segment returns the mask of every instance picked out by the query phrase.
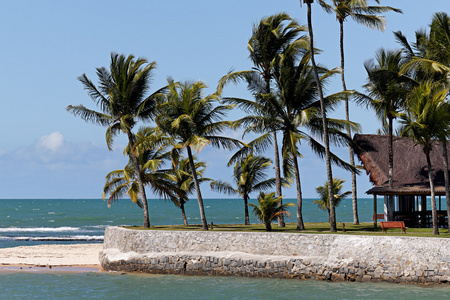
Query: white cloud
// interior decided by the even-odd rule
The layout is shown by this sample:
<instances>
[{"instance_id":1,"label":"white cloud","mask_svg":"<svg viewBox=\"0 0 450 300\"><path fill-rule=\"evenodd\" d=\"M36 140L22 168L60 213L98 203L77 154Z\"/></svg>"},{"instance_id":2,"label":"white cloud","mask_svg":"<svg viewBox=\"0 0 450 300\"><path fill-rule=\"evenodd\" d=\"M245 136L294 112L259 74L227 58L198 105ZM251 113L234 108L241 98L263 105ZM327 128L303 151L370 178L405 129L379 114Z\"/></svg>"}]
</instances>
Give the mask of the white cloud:
<instances>
[{"instance_id":1,"label":"white cloud","mask_svg":"<svg viewBox=\"0 0 450 300\"><path fill-rule=\"evenodd\" d=\"M0 151L0 181L5 183L0 191L0 198L56 198L60 197L67 198L97 198L101 197L105 175L112 170L123 168L127 161L122 152L122 145L117 145L117 151L109 151L101 140L98 144L88 141L77 143L66 141L60 132L55 132L39 137L36 141L29 145L10 151Z\"/></svg>"},{"instance_id":2,"label":"white cloud","mask_svg":"<svg viewBox=\"0 0 450 300\"><path fill-rule=\"evenodd\" d=\"M42 136L37 140L36 144L36 148L38 149L42 149L49 150L52 152L54 152L63 146L64 142L64 136L59 132L54 132L48 135Z\"/></svg>"}]
</instances>

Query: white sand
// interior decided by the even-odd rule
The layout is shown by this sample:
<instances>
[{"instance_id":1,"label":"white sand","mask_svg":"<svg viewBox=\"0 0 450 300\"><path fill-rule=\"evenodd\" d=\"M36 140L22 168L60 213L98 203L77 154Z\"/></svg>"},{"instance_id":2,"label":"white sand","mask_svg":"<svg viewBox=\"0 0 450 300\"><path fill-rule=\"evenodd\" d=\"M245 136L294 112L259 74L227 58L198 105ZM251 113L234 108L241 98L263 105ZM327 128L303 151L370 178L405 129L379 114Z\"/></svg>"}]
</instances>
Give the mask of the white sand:
<instances>
[{"instance_id":1,"label":"white sand","mask_svg":"<svg viewBox=\"0 0 450 300\"><path fill-rule=\"evenodd\" d=\"M75 267L80 266L86 266L99 267L99 253L103 248L103 244L56 244L52 245L24 246L10 248L4 248L0 249L0 266L14 265L18 266L22 265L27 266L71 266Z\"/></svg>"}]
</instances>

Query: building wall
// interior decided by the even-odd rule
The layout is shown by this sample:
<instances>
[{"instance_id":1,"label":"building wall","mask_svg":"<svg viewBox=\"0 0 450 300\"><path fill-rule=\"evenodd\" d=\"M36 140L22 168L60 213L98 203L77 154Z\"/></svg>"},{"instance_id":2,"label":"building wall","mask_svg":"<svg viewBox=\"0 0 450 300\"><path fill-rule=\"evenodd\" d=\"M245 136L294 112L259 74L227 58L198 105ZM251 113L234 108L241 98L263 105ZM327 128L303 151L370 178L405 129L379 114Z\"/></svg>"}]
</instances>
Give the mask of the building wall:
<instances>
[{"instance_id":1,"label":"building wall","mask_svg":"<svg viewBox=\"0 0 450 300\"><path fill-rule=\"evenodd\" d=\"M174 231L132 230L116 227L108 227L105 232L104 249L100 254L100 261L103 268L108 271L142 272L164 274L205 275L233 275L251 277L266 277L312 279L338 281L375 281L425 283L450 283L450 239L432 238L374 236L336 235L325 234L321 235L289 233L247 233L208 231Z\"/></svg>"}]
</instances>

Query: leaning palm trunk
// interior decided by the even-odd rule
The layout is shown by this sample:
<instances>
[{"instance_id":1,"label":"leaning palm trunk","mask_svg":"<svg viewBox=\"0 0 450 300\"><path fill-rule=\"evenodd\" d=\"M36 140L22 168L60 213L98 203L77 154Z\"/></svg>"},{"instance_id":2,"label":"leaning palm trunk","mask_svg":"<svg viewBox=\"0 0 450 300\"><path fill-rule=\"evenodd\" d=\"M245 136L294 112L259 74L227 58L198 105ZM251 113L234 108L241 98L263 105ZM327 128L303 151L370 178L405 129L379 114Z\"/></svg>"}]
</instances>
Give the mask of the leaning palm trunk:
<instances>
[{"instance_id":1,"label":"leaning palm trunk","mask_svg":"<svg viewBox=\"0 0 450 300\"><path fill-rule=\"evenodd\" d=\"M127 133L129 141L130 147L130 156L133 162L135 169L137 181L138 181L139 193L141 200L143 208L144 216L143 227L146 228L150 228L150 225L149 212L147 200L140 167L137 156L134 153L134 144L132 135L131 131L128 131Z\"/></svg>"},{"instance_id":2,"label":"leaning palm trunk","mask_svg":"<svg viewBox=\"0 0 450 300\"><path fill-rule=\"evenodd\" d=\"M275 169L276 187L277 197L282 197L281 178L280 163L278 145L277 140L276 131L273 132L274 144L274 151ZM284 217L281 213L278 217L278 227L285 227ZM280 198L278 205L279 207L282 206L282 199Z\"/></svg>"},{"instance_id":3,"label":"leaning palm trunk","mask_svg":"<svg viewBox=\"0 0 450 300\"><path fill-rule=\"evenodd\" d=\"M187 150L190 164L195 187L197 195L198 203L199 206L202 225L202 229L204 230L208 230L208 229L204 208L203 201L200 189L198 180L195 166L192 153L191 148L190 146L186 146Z\"/></svg>"},{"instance_id":4,"label":"leaning palm trunk","mask_svg":"<svg viewBox=\"0 0 450 300\"><path fill-rule=\"evenodd\" d=\"M301 186L300 175L297 157L294 157L295 178L296 182L297 196L297 230L303 230L305 229L302 216L302 195Z\"/></svg>"},{"instance_id":5,"label":"leaning palm trunk","mask_svg":"<svg viewBox=\"0 0 450 300\"><path fill-rule=\"evenodd\" d=\"M437 211L435 195L434 180L433 181L432 169L429 151L428 151L424 154L426 154L428 171L429 180L430 184L431 198L432 218L433 230L433 235L439 235L438 225L437 218Z\"/></svg>"},{"instance_id":6,"label":"leaning palm trunk","mask_svg":"<svg viewBox=\"0 0 450 300\"><path fill-rule=\"evenodd\" d=\"M182 214L184 226L185 224L187 227L188 223L185 211L184 203L182 203L181 202L180 207Z\"/></svg>"},{"instance_id":7,"label":"leaning palm trunk","mask_svg":"<svg viewBox=\"0 0 450 300\"><path fill-rule=\"evenodd\" d=\"M248 196L244 196L244 200L245 210L244 208L245 214L245 225L250 225L249 217L248 204L248 198L249 198Z\"/></svg>"},{"instance_id":8,"label":"leaning palm trunk","mask_svg":"<svg viewBox=\"0 0 450 300\"><path fill-rule=\"evenodd\" d=\"M448 168L448 161L447 142L445 138L441 141L443 153L444 174L445 186L446 199L447 207L447 216L450 216L450 181L449 177ZM450 233L450 217L448 219L448 229Z\"/></svg>"},{"instance_id":9,"label":"leaning palm trunk","mask_svg":"<svg viewBox=\"0 0 450 300\"><path fill-rule=\"evenodd\" d=\"M357 193L356 176L356 172L352 170L351 174L352 182L352 197L353 217L353 221L355 225L359 225L359 221L357 205ZM343 20L340 20L340 42L341 64L341 79L344 93L347 90L345 81L344 68L344 37ZM347 96L345 96L345 105L346 121L349 122L349 101ZM349 149L350 164L354 167L355 166L353 149L350 144L348 147ZM351 137L351 130L349 124L347 127L347 134L350 139Z\"/></svg>"},{"instance_id":10,"label":"leaning palm trunk","mask_svg":"<svg viewBox=\"0 0 450 300\"><path fill-rule=\"evenodd\" d=\"M319 78L314 56L314 47L313 34L311 14L311 5L314 0L303 0L307 5L308 10L307 15L309 32L310 40L311 62L313 67L313 71L317 86L319 95L321 112L322 116L323 130L323 136L325 152L326 165L327 173L328 189L329 199L331 199L329 204L330 208L330 232L336 232L336 224L335 207L333 199L333 181L331 165L328 129L325 106L321 83Z\"/></svg>"}]
</instances>

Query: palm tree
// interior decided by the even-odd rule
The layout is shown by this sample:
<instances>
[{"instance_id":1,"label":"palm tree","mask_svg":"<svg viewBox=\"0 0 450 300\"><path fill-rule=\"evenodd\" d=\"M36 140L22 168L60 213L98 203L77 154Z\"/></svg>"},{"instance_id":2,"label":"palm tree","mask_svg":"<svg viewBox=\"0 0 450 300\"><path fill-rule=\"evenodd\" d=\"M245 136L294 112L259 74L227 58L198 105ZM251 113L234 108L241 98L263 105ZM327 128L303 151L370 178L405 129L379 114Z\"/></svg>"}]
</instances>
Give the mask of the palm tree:
<instances>
[{"instance_id":1,"label":"palm tree","mask_svg":"<svg viewBox=\"0 0 450 300\"><path fill-rule=\"evenodd\" d=\"M450 121L450 114L449 105L445 101L450 90L444 88L440 85L434 85L429 81L422 83L414 89L408 102L408 109L406 113L401 116L401 123L403 124L402 135L410 137L423 147L423 151L426 156L431 195L432 218L433 226L433 235L439 235L436 202L433 175L430 154L432 147L433 140L440 137L443 131L447 131Z\"/></svg>"},{"instance_id":2,"label":"palm tree","mask_svg":"<svg viewBox=\"0 0 450 300\"><path fill-rule=\"evenodd\" d=\"M280 206L278 205L280 201L279 197L275 197L275 192L267 194L260 192L258 199L258 206L254 204L247 204L253 207L253 211L255 215L263 224L264 222L267 232L272 230L271 224L272 220L276 218L280 215L286 215L290 217L290 212L286 210L288 206L296 206L292 203L285 203Z\"/></svg>"},{"instance_id":3,"label":"palm tree","mask_svg":"<svg viewBox=\"0 0 450 300\"><path fill-rule=\"evenodd\" d=\"M284 174L287 178L294 177L296 182L297 192L297 230L304 230L302 215L302 197L298 159L301 155L298 148L302 140L306 141L317 155L324 155L324 147L313 136L322 134L322 121L319 101L316 100L317 92L317 86L309 64L310 52L304 49L300 52L296 44L286 46L275 65L276 97L266 97L266 105L276 117L277 130L281 131L283 135L282 145L283 153L283 166ZM327 119L331 138L338 143L346 143L348 138L340 130L344 129L347 122L341 120ZM327 109L332 109L339 101L342 93L331 95L326 99ZM330 152L332 162L349 170L354 169ZM334 74L335 70L330 71L320 68L321 82L325 82L328 77ZM354 129L356 124L350 124ZM291 174L293 169L293 177Z\"/></svg>"},{"instance_id":4,"label":"palm tree","mask_svg":"<svg viewBox=\"0 0 450 300\"><path fill-rule=\"evenodd\" d=\"M368 6L368 0L332 0L330 5L322 1L318 3L329 13L335 14L340 28L340 47L341 69L341 79L343 91L347 91L345 79L344 56L344 23L347 19L349 17L359 24L362 24L372 29L376 29L384 31L385 25L385 21L384 17L376 14L389 11L402 12L401 10L387 6ZM354 224L359 224L357 205L356 173L352 171L352 194L353 214ZM348 97L345 97L345 106L346 120L349 121L349 104ZM353 149L349 144L350 165L355 166ZM347 127L347 133L351 138L351 132L350 127Z\"/></svg>"},{"instance_id":5,"label":"palm tree","mask_svg":"<svg viewBox=\"0 0 450 300\"><path fill-rule=\"evenodd\" d=\"M309 37L311 53L311 65L312 63L314 77L316 82L319 96L320 104L320 108L322 117L323 135L323 139L325 150L325 157L327 173L327 177L329 185L329 196L331 200L333 198L332 181L333 176L332 175L331 160L329 140L329 134L327 118L326 116L325 101L323 94L322 87L319 76L317 66L315 61L314 44L314 39L312 23L312 9L311 7L314 0L304 0L303 1L307 6L307 17L308 23ZM336 225L335 207L333 201L331 201L330 206L330 232L337 232ZM299 0L301 5L302 4L302 0ZM322 0L318 0L319 2L323 2Z\"/></svg>"},{"instance_id":6,"label":"palm tree","mask_svg":"<svg viewBox=\"0 0 450 300\"><path fill-rule=\"evenodd\" d=\"M329 206L330 200L329 202L328 191L328 182L327 182L323 185L325 186L320 186L316 188L316 192L318 193L320 200L314 200L313 203L318 205L318 207L322 210L327 210L329 214L330 213ZM341 194L340 193L341 190L345 181L345 180L334 177L333 180L333 188L334 196L333 198L334 200L336 208L344 198L351 194L350 190Z\"/></svg>"},{"instance_id":7,"label":"palm tree","mask_svg":"<svg viewBox=\"0 0 450 300\"><path fill-rule=\"evenodd\" d=\"M219 93L228 82L232 82L236 83L240 80L245 80L253 84L257 83L256 87L249 84L249 90L254 91L256 89L258 94L271 94L271 82L273 78L273 66L275 58L280 54L284 46L294 41L298 43L306 43L305 37L297 37L301 33L307 29L301 26L286 13L281 13L262 19L259 24L254 26L251 37L248 43L249 56L254 65L254 69L247 71L242 71L230 73L223 77L220 82L218 88ZM275 174L276 182L276 191L282 206L282 187L282 183L279 154L276 130L271 129L270 122L273 117L268 110L259 110L258 113L267 117L266 126L268 132L272 131L272 138L269 140L273 143L274 151ZM278 221L278 227L285 227L282 214ZM251 104L247 109L252 110Z\"/></svg>"},{"instance_id":8,"label":"palm tree","mask_svg":"<svg viewBox=\"0 0 450 300\"><path fill-rule=\"evenodd\" d=\"M203 229L208 230L207 224L200 187L192 152L192 149L199 151L206 146L210 144L216 147L222 146L226 149L232 149L243 144L239 141L219 135L225 130L232 127L232 122L220 120L233 106L229 105L213 105L216 103L220 103L218 95L214 94L203 97L203 91L207 86L201 81L181 84L169 79L168 91L166 95L158 100L158 114L155 121L158 126L159 130L167 134L178 142L177 148L186 148L196 191L199 206Z\"/></svg>"},{"instance_id":9,"label":"palm tree","mask_svg":"<svg viewBox=\"0 0 450 300\"><path fill-rule=\"evenodd\" d=\"M145 127L140 129L134 137L135 145L135 151L138 155L138 160L142 179L145 186L150 187L152 192L160 197L168 198L175 202L176 197L179 192L177 186L172 185L168 178L167 171L160 168L170 159L170 153L167 145L161 137L156 136L154 128ZM139 199L139 186L133 161L131 157L124 169L116 170L108 173L103 191L103 200L109 193L108 204L109 207L113 202L123 198L125 195L129 196L132 202L136 203L139 207L143 207L142 203ZM125 150L128 155L131 149L128 145Z\"/></svg>"},{"instance_id":10,"label":"palm tree","mask_svg":"<svg viewBox=\"0 0 450 300\"><path fill-rule=\"evenodd\" d=\"M274 178L267 179L267 174L266 172L272 163L270 159L260 156L256 156L251 153L235 163L232 178L235 184L236 188L227 182L224 182L219 180L210 182L212 190L228 194L229 195L240 195L244 201L244 207L245 225L250 225L248 209L248 201L250 198L250 194L255 191L266 190L274 186L276 182Z\"/></svg>"},{"instance_id":11,"label":"palm tree","mask_svg":"<svg viewBox=\"0 0 450 300\"><path fill-rule=\"evenodd\" d=\"M388 129L389 143L389 188L393 188L393 120L399 116L404 106L407 97L413 86L416 84L414 80L401 72L404 62L401 51L399 50L389 50L379 49L376 54L376 63L372 60L365 62L365 68L368 74L368 78L369 82L363 87L370 93L367 95L358 94L356 101L374 109L377 115L383 123L383 126L387 125ZM389 196L389 208L388 219L392 221L393 215L393 197Z\"/></svg>"},{"instance_id":12,"label":"palm tree","mask_svg":"<svg viewBox=\"0 0 450 300\"><path fill-rule=\"evenodd\" d=\"M181 159L173 159L173 165L167 174L168 179L179 189L177 193L178 197L177 201L174 201L174 204L181 209L183 220L184 225L188 225L187 219L185 211L185 203L189 200L188 195L192 193L195 190L189 158L183 158ZM210 181L211 179L202 177L206 166L206 162L197 161L194 156L195 165L197 176L199 183L206 181Z\"/></svg>"},{"instance_id":13,"label":"palm tree","mask_svg":"<svg viewBox=\"0 0 450 300\"><path fill-rule=\"evenodd\" d=\"M105 67L97 68L97 75L99 79L99 87L95 86L84 74L78 78L81 82L91 98L101 110L101 112L89 109L82 105L75 106L69 105L66 110L77 116L80 116L83 120L107 127L106 134L106 142L109 150L112 150L113 141L115 136L122 132L127 135L130 148L129 156L132 161L138 183L139 194L143 206L144 216L143 228L148 228L150 224L148 208L144 185L137 154L134 148L134 139L132 130L138 119L143 121L150 120L154 116L155 100L155 96L163 92L164 88L159 90L147 97L146 94L149 88L149 84L152 73L156 66L155 62L148 63L145 59L139 58L135 60L133 55L125 56L112 53L111 58L110 70L108 71Z\"/></svg>"},{"instance_id":14,"label":"palm tree","mask_svg":"<svg viewBox=\"0 0 450 300\"><path fill-rule=\"evenodd\" d=\"M404 69L413 72L416 78L421 81L431 79L435 82L439 82L448 87L450 86L449 76L450 72L450 18L445 12L439 12L434 15L431 22L429 35L424 30L416 31L416 42L411 46L405 36L399 31L394 33L398 42L403 46L403 51L408 61L405 65ZM444 169L448 170L447 134L443 133L440 139L442 145ZM448 172L444 172L447 207L447 214L450 215L450 177ZM450 217L448 220L448 227L450 232Z\"/></svg>"}]
</instances>

